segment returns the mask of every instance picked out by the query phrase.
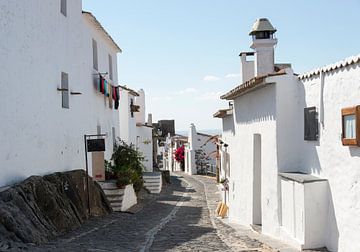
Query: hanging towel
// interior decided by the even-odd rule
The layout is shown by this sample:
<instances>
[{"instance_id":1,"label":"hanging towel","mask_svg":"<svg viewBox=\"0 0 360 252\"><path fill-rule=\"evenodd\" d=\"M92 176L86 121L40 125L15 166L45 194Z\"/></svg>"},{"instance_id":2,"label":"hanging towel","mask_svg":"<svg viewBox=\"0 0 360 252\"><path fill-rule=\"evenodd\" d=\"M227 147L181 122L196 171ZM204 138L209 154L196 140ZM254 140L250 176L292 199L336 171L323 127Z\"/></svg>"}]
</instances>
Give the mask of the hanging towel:
<instances>
[{"instance_id":1,"label":"hanging towel","mask_svg":"<svg viewBox=\"0 0 360 252\"><path fill-rule=\"evenodd\" d=\"M105 88L104 90L104 88L105 84L104 86L105 80L101 75L101 79L100 77L101 81L101 84L100 91L103 95L104 93Z\"/></svg>"},{"instance_id":2,"label":"hanging towel","mask_svg":"<svg viewBox=\"0 0 360 252\"><path fill-rule=\"evenodd\" d=\"M116 96L116 87L112 87L113 95L112 97L114 101L117 99Z\"/></svg>"},{"instance_id":3,"label":"hanging towel","mask_svg":"<svg viewBox=\"0 0 360 252\"><path fill-rule=\"evenodd\" d=\"M110 84L109 93L109 108L112 109L113 107L113 89L111 85Z\"/></svg>"},{"instance_id":4,"label":"hanging towel","mask_svg":"<svg viewBox=\"0 0 360 252\"><path fill-rule=\"evenodd\" d=\"M119 91L119 87L116 87L115 90L115 97L116 95L115 104L115 109L118 110L119 106L119 98L120 100Z\"/></svg>"},{"instance_id":5,"label":"hanging towel","mask_svg":"<svg viewBox=\"0 0 360 252\"><path fill-rule=\"evenodd\" d=\"M108 83L107 85L107 81L105 78L104 83L104 93L103 93L106 97L107 95L107 89Z\"/></svg>"},{"instance_id":6,"label":"hanging towel","mask_svg":"<svg viewBox=\"0 0 360 252\"><path fill-rule=\"evenodd\" d=\"M101 78L102 80L100 73L99 76L99 80L97 84L97 89L100 93L101 91Z\"/></svg>"}]
</instances>

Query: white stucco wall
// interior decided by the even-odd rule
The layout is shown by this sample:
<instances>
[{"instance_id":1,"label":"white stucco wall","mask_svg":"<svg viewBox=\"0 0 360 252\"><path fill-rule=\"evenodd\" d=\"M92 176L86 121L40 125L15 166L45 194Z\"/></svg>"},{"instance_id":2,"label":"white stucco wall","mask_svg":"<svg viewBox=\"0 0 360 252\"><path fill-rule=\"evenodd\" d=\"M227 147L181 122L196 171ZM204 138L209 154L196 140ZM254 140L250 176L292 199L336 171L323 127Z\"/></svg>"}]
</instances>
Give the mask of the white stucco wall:
<instances>
[{"instance_id":1,"label":"white stucco wall","mask_svg":"<svg viewBox=\"0 0 360 252\"><path fill-rule=\"evenodd\" d=\"M92 49L92 36L98 36L86 24L81 13L82 9L80 0L68 1L67 18L60 13L60 4L56 1L43 1L39 0L27 1L14 0L0 3L0 23L2 27L0 31L0 56L2 62L6 62L0 70L1 75L0 94L1 115L2 121L0 135L2 143L0 149L0 167L2 174L0 181L1 186L23 179L34 174L41 175L57 171L62 171L80 168L85 168L83 135L97 133L97 126L101 125L102 133L108 133L106 159L111 155L112 147L111 127L115 127L118 135L118 115L115 111L108 108L103 96L98 93L93 86ZM116 53L105 40L98 37L99 70L108 69L108 60L104 60L111 52L114 60L114 75L116 79ZM64 109L61 105L61 92L57 91L61 83L61 72L69 73L69 87L71 91L80 91L82 95L70 95L70 109Z\"/></svg>"},{"instance_id":2,"label":"white stucco wall","mask_svg":"<svg viewBox=\"0 0 360 252\"><path fill-rule=\"evenodd\" d=\"M248 57L251 57L249 56L248 56L244 53L245 54L241 54L241 67L242 79L242 83L244 83L249 80L255 76L254 71L255 71L254 60L247 60Z\"/></svg>"},{"instance_id":3,"label":"white stucco wall","mask_svg":"<svg viewBox=\"0 0 360 252\"><path fill-rule=\"evenodd\" d=\"M136 145L136 127L135 112L133 118L131 115L130 106L131 102L131 98L135 104L135 98L129 91L125 89L121 89L119 106L120 128L120 138L126 142L127 144L131 144Z\"/></svg>"},{"instance_id":4,"label":"white stucco wall","mask_svg":"<svg viewBox=\"0 0 360 252\"><path fill-rule=\"evenodd\" d=\"M140 106L140 108L139 112L136 112L135 115L135 119L136 123L144 124L146 119L146 115L145 98L145 93L143 89L140 89L140 90L136 92L140 95L139 96L135 98L135 104L139 106Z\"/></svg>"},{"instance_id":5,"label":"white stucco wall","mask_svg":"<svg viewBox=\"0 0 360 252\"><path fill-rule=\"evenodd\" d=\"M333 71L324 74L324 88L321 100L320 91L321 83L320 75L316 75L311 78L302 80L306 94L306 107L315 106L320 110L321 105L320 101L323 100L324 113L323 116L323 123L320 127L319 141L303 141L304 147L302 157L302 165L305 171L309 171L329 180L330 191L329 194L329 213L327 243L328 248L335 251L360 251L360 243L355 242L359 236L360 232L360 219L358 215L360 208L360 170L358 169L360 158L360 147L355 147L343 146L341 142L341 108L354 106L359 104L360 74L360 63L357 64ZM299 117L299 123L303 125L303 117Z\"/></svg>"},{"instance_id":6,"label":"white stucco wall","mask_svg":"<svg viewBox=\"0 0 360 252\"><path fill-rule=\"evenodd\" d=\"M145 166L146 172L152 172L153 170L153 146L152 131L152 127L140 126L136 127L137 141L137 147L139 151L143 154L144 158L143 165Z\"/></svg>"},{"instance_id":7,"label":"white stucco wall","mask_svg":"<svg viewBox=\"0 0 360 252\"><path fill-rule=\"evenodd\" d=\"M263 188L270 188L262 191L262 207L263 231L266 233L274 233L273 229L277 226L278 220L277 179L276 140L276 92L275 85L271 85L239 97L234 100L234 112L235 130L236 134L233 141L229 144L229 150L231 167L230 186L230 208L229 215L232 220L242 224L249 225L253 223L252 215L253 209L253 200L252 196L253 192L253 152L254 134L261 134L261 151L263 154L261 160L262 173L261 177Z\"/></svg>"}]
</instances>

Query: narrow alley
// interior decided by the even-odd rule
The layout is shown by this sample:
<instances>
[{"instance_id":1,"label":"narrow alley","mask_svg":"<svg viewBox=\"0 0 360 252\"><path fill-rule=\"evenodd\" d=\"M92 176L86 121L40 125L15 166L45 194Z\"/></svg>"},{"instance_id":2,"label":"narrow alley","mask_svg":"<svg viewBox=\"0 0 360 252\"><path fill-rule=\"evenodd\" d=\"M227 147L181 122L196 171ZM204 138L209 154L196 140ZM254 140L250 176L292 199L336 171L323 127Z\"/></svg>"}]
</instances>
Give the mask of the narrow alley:
<instances>
[{"instance_id":1,"label":"narrow alley","mask_svg":"<svg viewBox=\"0 0 360 252\"><path fill-rule=\"evenodd\" d=\"M163 192L157 196L152 196L140 202L140 208L134 213L114 213L103 219L94 219L88 222L81 228L41 247L32 247L31 250L40 251L158 251L274 251L262 243L245 235L240 235L232 228L222 222L212 214L216 207L216 203L221 199L213 178L198 176L192 177L182 174L175 174L172 178L172 183L164 188Z\"/></svg>"}]
</instances>

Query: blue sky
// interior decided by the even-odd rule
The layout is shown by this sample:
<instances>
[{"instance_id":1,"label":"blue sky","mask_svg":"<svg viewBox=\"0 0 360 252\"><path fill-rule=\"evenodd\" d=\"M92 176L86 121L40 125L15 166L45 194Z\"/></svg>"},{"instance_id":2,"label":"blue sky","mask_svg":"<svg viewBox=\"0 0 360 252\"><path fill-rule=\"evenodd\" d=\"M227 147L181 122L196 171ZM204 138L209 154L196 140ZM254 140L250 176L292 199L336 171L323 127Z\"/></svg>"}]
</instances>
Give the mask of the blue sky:
<instances>
[{"instance_id":1,"label":"blue sky","mask_svg":"<svg viewBox=\"0 0 360 252\"><path fill-rule=\"evenodd\" d=\"M360 53L360 33L358 28L359 22L360 0L279 1L233 0L212 1L208 0L127 0L105 0L101 1L83 0L83 9L92 12L108 31L124 51L118 57L119 82L135 89L143 88L146 93L147 113L152 113L154 119L175 119L177 131L186 129L194 122L198 129L221 129L221 120L212 118L212 114L218 110L227 106L227 102L219 100L220 95L240 84L240 60L238 55L242 51L248 51L251 39L248 34L256 18L267 17L277 29L278 44L275 53L276 63L291 63L295 72L299 73L332 63L347 57Z\"/></svg>"}]
</instances>

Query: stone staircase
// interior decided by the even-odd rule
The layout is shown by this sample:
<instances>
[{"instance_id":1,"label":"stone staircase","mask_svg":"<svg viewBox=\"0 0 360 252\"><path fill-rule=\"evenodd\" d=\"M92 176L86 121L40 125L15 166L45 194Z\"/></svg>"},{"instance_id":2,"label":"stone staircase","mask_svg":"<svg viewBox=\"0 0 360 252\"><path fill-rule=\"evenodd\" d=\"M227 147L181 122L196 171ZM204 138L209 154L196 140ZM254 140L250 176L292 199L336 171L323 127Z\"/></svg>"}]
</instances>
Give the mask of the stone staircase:
<instances>
[{"instance_id":1,"label":"stone staircase","mask_svg":"<svg viewBox=\"0 0 360 252\"><path fill-rule=\"evenodd\" d=\"M143 172L144 187L152 193L160 193L162 188L162 177L160 172L145 172L144 174Z\"/></svg>"},{"instance_id":2,"label":"stone staircase","mask_svg":"<svg viewBox=\"0 0 360 252\"><path fill-rule=\"evenodd\" d=\"M115 212L120 212L122 208L123 199L124 195L124 189L120 189L117 187L115 182L99 182L99 183L105 194L107 198L110 203L110 205Z\"/></svg>"}]
</instances>

